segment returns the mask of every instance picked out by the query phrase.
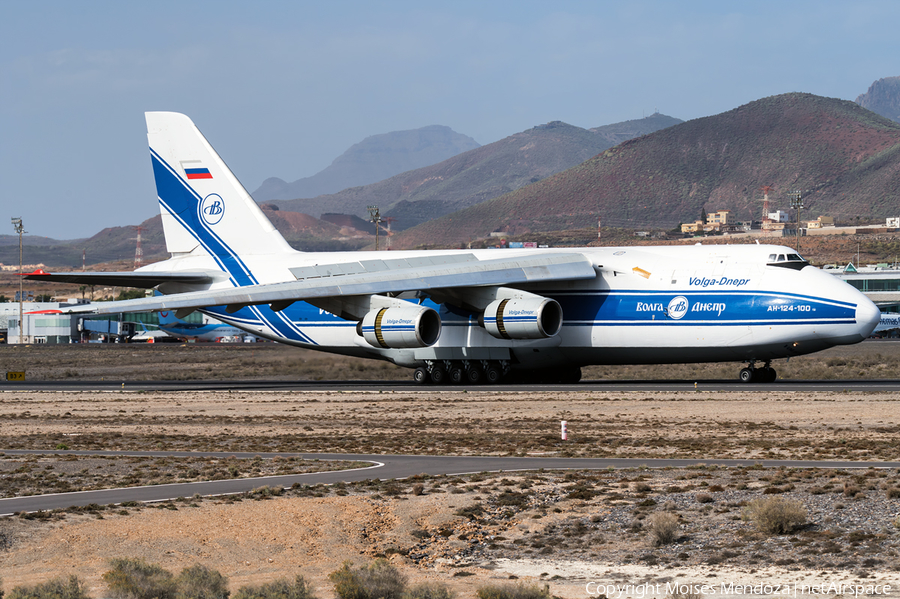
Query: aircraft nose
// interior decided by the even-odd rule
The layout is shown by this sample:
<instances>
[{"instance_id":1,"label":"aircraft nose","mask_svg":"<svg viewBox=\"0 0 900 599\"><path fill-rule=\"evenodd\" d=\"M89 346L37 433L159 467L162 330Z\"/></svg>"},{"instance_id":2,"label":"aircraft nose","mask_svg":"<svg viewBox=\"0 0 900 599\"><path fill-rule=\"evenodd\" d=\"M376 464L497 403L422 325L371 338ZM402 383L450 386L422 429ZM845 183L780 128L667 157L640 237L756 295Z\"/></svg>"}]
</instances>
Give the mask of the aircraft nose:
<instances>
[{"instance_id":1,"label":"aircraft nose","mask_svg":"<svg viewBox=\"0 0 900 599\"><path fill-rule=\"evenodd\" d=\"M856 320L858 328L858 332L863 339L869 337L874 329L879 324L881 316L881 311L874 303L864 296L857 305L856 312Z\"/></svg>"}]
</instances>

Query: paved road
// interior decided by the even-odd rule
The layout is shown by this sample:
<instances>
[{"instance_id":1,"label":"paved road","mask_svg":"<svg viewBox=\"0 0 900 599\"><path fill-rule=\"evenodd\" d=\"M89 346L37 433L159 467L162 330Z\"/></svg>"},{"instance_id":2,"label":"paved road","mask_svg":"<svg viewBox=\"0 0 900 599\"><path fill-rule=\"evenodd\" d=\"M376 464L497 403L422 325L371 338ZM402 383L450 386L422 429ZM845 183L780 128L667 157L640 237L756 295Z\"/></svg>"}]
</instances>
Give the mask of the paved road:
<instances>
[{"instance_id":1,"label":"paved road","mask_svg":"<svg viewBox=\"0 0 900 599\"><path fill-rule=\"evenodd\" d=\"M204 452L173 452L159 451L137 452L81 451L0 450L7 455L49 455L176 457L234 457L244 458L281 456L325 460L349 460L372 463L368 468L341 471L163 485L0 499L0 516L21 512L29 512L95 504L105 505L131 501L146 502L170 500L197 494L205 496L243 493L265 485L287 487L296 483L312 485L322 483L351 482L374 478L383 479L403 478L423 473L432 475L543 469L601 469L645 466L654 468L679 467L701 464L715 464L723 466L747 466L758 464L769 467L812 468L900 468L900 462L797 461L785 460L618 459L607 458L457 457L401 455L264 453Z\"/></svg>"},{"instance_id":2,"label":"paved road","mask_svg":"<svg viewBox=\"0 0 900 599\"><path fill-rule=\"evenodd\" d=\"M732 392L738 391L771 392L783 391L794 392L829 392L840 391L893 393L900 392L900 380L830 380L826 381L796 380L781 381L769 384L748 384L730 380L638 380L634 381L614 380L608 381L600 380L584 381L573 385L539 384L459 386L419 386L410 381L275 381L268 380L138 381L52 381L0 382L0 391L168 391L265 390L321 392L328 391L411 391L416 390L442 392L446 391L477 390L504 392L539 391L611 391L615 392L636 391L691 391L697 388L703 391Z\"/></svg>"}]
</instances>

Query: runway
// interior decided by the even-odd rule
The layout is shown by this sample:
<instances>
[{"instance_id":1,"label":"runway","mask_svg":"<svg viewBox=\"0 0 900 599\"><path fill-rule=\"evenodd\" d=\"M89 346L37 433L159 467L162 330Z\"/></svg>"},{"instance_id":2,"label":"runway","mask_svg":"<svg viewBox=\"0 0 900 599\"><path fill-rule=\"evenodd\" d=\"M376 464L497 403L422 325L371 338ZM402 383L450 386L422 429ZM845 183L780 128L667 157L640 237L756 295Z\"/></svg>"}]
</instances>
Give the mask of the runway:
<instances>
[{"instance_id":1,"label":"runway","mask_svg":"<svg viewBox=\"0 0 900 599\"><path fill-rule=\"evenodd\" d=\"M296 457L312 460L341 460L367 462L373 464L366 468L328 472L148 486L0 499L0 517L20 512L32 512L66 508L75 506L119 504L125 502L158 502L197 495L214 496L242 493L264 486L288 487L296 483L308 485L353 482L369 479L400 479L418 474L449 475L483 472L568 469L591 470L630 468L642 466L652 468L680 468L701 464L735 467L758 465L773 468L900 468L900 462L863 462L841 461L674 459L492 457L347 454L261 453L148 451L144 452L9 450L0 450L7 455L33 455L139 457L228 457L249 458Z\"/></svg>"},{"instance_id":2,"label":"runway","mask_svg":"<svg viewBox=\"0 0 900 599\"><path fill-rule=\"evenodd\" d=\"M111 380L66 380L7 382L0 383L0 391L61 391L76 392L93 391L102 392L125 391L137 392L156 391L188 392L193 391L287 391L310 392L345 391L363 392L368 391L398 391L447 392L469 390L500 392L534 392L539 391L562 392L625 392L629 391L650 392L708 391L721 392L857 392L892 393L900 392L900 379L806 380L786 380L773 383L749 384L733 380L588 380L576 384L460 385L417 385L410 380L378 381L338 381L234 380L169 380L127 381Z\"/></svg>"}]
</instances>

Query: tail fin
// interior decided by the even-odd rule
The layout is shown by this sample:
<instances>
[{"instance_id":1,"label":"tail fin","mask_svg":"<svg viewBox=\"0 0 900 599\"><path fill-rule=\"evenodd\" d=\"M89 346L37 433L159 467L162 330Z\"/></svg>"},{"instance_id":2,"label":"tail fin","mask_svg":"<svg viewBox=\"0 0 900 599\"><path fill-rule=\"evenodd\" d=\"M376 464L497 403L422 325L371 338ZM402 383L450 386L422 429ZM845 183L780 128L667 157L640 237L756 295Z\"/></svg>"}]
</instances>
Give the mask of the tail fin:
<instances>
[{"instance_id":1,"label":"tail fin","mask_svg":"<svg viewBox=\"0 0 900 599\"><path fill-rule=\"evenodd\" d=\"M167 112L146 112L146 118L152 163L168 251L174 254L191 252L201 247L225 266L234 261L241 262L240 256L277 253L293 251L190 119L183 114Z\"/></svg>"}]
</instances>

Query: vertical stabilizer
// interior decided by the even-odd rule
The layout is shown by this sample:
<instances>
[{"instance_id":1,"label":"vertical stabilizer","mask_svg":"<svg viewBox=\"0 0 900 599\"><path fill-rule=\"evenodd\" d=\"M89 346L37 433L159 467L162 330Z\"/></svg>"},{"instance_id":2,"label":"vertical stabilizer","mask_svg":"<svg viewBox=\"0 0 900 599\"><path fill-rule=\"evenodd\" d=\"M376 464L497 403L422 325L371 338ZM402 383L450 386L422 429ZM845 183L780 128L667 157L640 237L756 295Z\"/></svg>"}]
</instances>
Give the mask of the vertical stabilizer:
<instances>
[{"instance_id":1,"label":"vertical stabilizer","mask_svg":"<svg viewBox=\"0 0 900 599\"><path fill-rule=\"evenodd\" d=\"M151 157L168 251L174 254L186 253L201 248L224 264L240 260L240 256L294 252L190 119L183 114L168 112L146 112L146 118Z\"/></svg>"}]
</instances>

